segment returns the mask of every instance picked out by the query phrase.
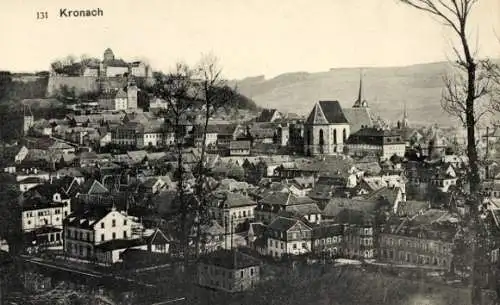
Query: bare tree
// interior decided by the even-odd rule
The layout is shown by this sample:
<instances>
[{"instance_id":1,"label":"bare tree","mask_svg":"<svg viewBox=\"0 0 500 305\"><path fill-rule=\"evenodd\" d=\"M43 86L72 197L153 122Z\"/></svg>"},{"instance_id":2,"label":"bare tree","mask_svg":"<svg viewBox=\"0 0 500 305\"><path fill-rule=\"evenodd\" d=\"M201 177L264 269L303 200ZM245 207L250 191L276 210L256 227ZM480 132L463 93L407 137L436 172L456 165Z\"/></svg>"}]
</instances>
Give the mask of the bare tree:
<instances>
[{"instance_id":1,"label":"bare tree","mask_svg":"<svg viewBox=\"0 0 500 305\"><path fill-rule=\"evenodd\" d=\"M185 141L185 131L183 127L193 103L196 98L191 95L192 87L193 71L186 64L178 63L173 71L167 75L159 74L155 82L154 94L168 102L169 106L166 120L168 132L174 132L174 144L177 163L175 172L177 183L176 189L177 189L175 201L179 204L179 230L181 242L181 250L184 256L186 266L189 260L189 245L191 229L189 223L189 218L192 210L191 203L188 196L185 181L186 171L183 157Z\"/></svg>"},{"instance_id":2,"label":"bare tree","mask_svg":"<svg viewBox=\"0 0 500 305\"><path fill-rule=\"evenodd\" d=\"M207 219L208 198L214 189L207 179L206 155L207 145L207 140L206 136L210 118L212 118L216 112L223 108L230 108L236 97L235 89L229 87L226 80L222 76L222 71L217 58L213 54L203 55L195 70L196 70L196 87L199 92L198 96L201 98L202 104L201 108L202 114L201 141L200 146L201 150L196 170L196 187L195 194L198 206L196 210L196 239L195 243L197 255L200 251L200 235L201 237L200 227Z\"/></svg>"},{"instance_id":3,"label":"bare tree","mask_svg":"<svg viewBox=\"0 0 500 305\"><path fill-rule=\"evenodd\" d=\"M454 36L459 42L459 47L454 46L453 51L456 57L456 67L459 71L445 78L445 88L443 92L442 105L444 110L461 119L467 131L467 146L466 150L469 161L469 170L467 174L467 179L470 189L467 200L469 211L464 220L464 224L470 231L473 240L469 241L473 251L471 267L472 304L479 304L481 284L476 274L484 270L488 258L487 233L479 212L483 199L481 190L482 186L478 153L476 146L477 142L476 129L479 121L485 114L499 110L498 101L491 96L494 79L494 66L489 60L478 60L471 48L468 32L468 24L471 13L479 0L399 0L403 3L429 14L451 29Z\"/></svg>"}]
</instances>

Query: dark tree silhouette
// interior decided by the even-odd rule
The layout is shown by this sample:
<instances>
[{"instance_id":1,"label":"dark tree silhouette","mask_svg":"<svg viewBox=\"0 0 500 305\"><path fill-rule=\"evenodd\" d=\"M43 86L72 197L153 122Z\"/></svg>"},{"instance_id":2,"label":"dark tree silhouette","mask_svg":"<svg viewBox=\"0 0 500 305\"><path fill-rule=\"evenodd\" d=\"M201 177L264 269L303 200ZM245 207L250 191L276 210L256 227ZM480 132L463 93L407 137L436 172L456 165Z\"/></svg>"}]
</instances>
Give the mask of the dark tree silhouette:
<instances>
[{"instance_id":1,"label":"dark tree silhouette","mask_svg":"<svg viewBox=\"0 0 500 305\"><path fill-rule=\"evenodd\" d=\"M480 218L479 209L482 203L481 180L478 153L476 145L477 141L476 130L478 122L483 115L499 110L498 100L492 97L492 87L495 83L495 75L491 72L499 70L488 60L478 60L471 48L469 37L469 18L478 0L399 0L403 3L428 14L437 19L450 29L459 42L459 46L452 47L456 57L456 73L445 78L444 83L445 87L441 104L444 110L460 119L466 128L467 136L467 148L466 152L469 160L469 168L467 175L470 191L468 195L467 202L470 211L463 220L463 226L467 227L473 239L468 241L473 252L471 267L472 304L480 304L480 273L484 271L484 263L488 254L486 249L481 245L487 244L483 238L485 234L484 221Z\"/></svg>"}]
</instances>

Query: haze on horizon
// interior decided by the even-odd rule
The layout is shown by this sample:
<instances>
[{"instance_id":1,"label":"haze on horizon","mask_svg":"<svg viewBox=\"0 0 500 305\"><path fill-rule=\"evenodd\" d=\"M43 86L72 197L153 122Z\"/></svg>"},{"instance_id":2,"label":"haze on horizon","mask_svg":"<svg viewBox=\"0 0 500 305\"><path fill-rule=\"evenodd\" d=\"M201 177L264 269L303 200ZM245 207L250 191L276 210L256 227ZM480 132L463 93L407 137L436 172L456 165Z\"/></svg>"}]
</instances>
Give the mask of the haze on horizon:
<instances>
[{"instance_id":1,"label":"haze on horizon","mask_svg":"<svg viewBox=\"0 0 500 305\"><path fill-rule=\"evenodd\" d=\"M4 43L0 51L0 70L20 71L46 71L53 60L70 55L85 55L101 58L105 48L112 48L116 56L126 60L145 59L157 70L168 71L178 60L193 64L204 53L213 53L219 58L226 77L233 79L262 75L269 78L284 73L298 71L317 72L332 68L398 66L441 61L453 58L450 30L426 14L392 0L287 0L248 0L244 1L224 0L148 0L140 2L129 0L112 1L100 0L25 0L21 1L3 1L0 5L0 38ZM471 37L477 44L479 57L500 57L500 0L480 0L470 21ZM104 17L64 19L58 18L59 8L78 9L104 9ZM36 20L36 11L47 11L50 17L47 21Z\"/></svg>"}]
</instances>

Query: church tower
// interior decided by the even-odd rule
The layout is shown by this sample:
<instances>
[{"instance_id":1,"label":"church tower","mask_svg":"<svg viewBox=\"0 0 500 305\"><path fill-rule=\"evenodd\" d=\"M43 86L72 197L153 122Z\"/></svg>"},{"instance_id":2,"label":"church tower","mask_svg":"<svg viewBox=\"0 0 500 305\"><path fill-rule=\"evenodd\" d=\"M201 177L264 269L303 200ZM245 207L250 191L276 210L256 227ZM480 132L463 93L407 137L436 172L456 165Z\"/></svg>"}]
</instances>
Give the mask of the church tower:
<instances>
[{"instance_id":1,"label":"church tower","mask_svg":"<svg viewBox=\"0 0 500 305\"><path fill-rule=\"evenodd\" d=\"M137 109L138 105L138 88L135 81L131 76L128 81L127 92L127 108L130 109Z\"/></svg>"},{"instance_id":2,"label":"church tower","mask_svg":"<svg viewBox=\"0 0 500 305\"><path fill-rule=\"evenodd\" d=\"M362 73L360 70L360 75L359 88L358 97L353 106L353 108L368 108L368 104L366 100L364 99L363 94L363 85L362 81L363 81Z\"/></svg>"},{"instance_id":3,"label":"church tower","mask_svg":"<svg viewBox=\"0 0 500 305\"><path fill-rule=\"evenodd\" d=\"M28 106L23 106L23 136L26 136L29 130L33 127L34 123L34 117L31 111L31 109L28 104Z\"/></svg>"},{"instance_id":4,"label":"church tower","mask_svg":"<svg viewBox=\"0 0 500 305\"><path fill-rule=\"evenodd\" d=\"M407 111L406 104L406 100L404 104L403 118L401 126L403 128L408 128L409 126Z\"/></svg>"}]
</instances>

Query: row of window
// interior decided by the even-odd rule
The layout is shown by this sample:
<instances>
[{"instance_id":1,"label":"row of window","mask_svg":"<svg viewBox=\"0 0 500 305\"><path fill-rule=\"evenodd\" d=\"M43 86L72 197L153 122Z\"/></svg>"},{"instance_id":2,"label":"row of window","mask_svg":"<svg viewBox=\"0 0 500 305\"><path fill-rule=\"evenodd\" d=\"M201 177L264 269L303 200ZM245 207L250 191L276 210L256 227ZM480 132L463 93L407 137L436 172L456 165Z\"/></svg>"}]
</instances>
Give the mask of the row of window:
<instances>
[{"instance_id":1,"label":"row of window","mask_svg":"<svg viewBox=\"0 0 500 305\"><path fill-rule=\"evenodd\" d=\"M44 226L49 225L49 221L45 218L43 219L42 220L40 226ZM55 218L55 224L53 225L59 225L56 223L60 221L60 218L58 217ZM32 221L31 220L27 220L27 224L28 226L32 224Z\"/></svg>"},{"instance_id":2,"label":"row of window","mask_svg":"<svg viewBox=\"0 0 500 305\"><path fill-rule=\"evenodd\" d=\"M316 245L333 244L342 242L342 236L332 236L334 237L329 237L320 239L316 239L315 242Z\"/></svg>"},{"instance_id":3,"label":"row of window","mask_svg":"<svg viewBox=\"0 0 500 305\"><path fill-rule=\"evenodd\" d=\"M52 215L51 211L53 211L50 209L48 210L38 211L37 213L33 212L26 212L25 215L28 218L36 217L34 216L37 215L39 217ZM61 209L55 209L54 212L54 214L61 214ZM66 217L68 214L68 212L66 210L64 214Z\"/></svg>"},{"instance_id":4,"label":"row of window","mask_svg":"<svg viewBox=\"0 0 500 305\"><path fill-rule=\"evenodd\" d=\"M161 136L161 134L144 134L144 138L153 139L160 138Z\"/></svg>"},{"instance_id":5,"label":"row of window","mask_svg":"<svg viewBox=\"0 0 500 305\"><path fill-rule=\"evenodd\" d=\"M382 250L381 254L382 258L388 259L397 260L401 262L405 262L415 264L426 265L443 266L447 266L448 261L446 258L442 258L434 256L428 256L418 255L413 253L400 251L388 250Z\"/></svg>"},{"instance_id":6,"label":"row of window","mask_svg":"<svg viewBox=\"0 0 500 305\"><path fill-rule=\"evenodd\" d=\"M116 227L117 221L116 223L116 219L112 219L112 225L110 226L115 227ZM103 229L105 228L105 223L103 222L102 221L100 226L102 230ZM127 219L124 219L123 222L123 226L127 226L127 222L128 223Z\"/></svg>"},{"instance_id":7,"label":"row of window","mask_svg":"<svg viewBox=\"0 0 500 305\"><path fill-rule=\"evenodd\" d=\"M283 242L274 241L274 248L284 250L285 248L285 243ZM292 245L292 249L294 250L298 249L298 247L299 243L291 243ZM308 249L307 244L308 243L302 242L301 244L301 248L304 249ZM272 247L273 247L273 240L269 240L269 246Z\"/></svg>"},{"instance_id":8,"label":"row of window","mask_svg":"<svg viewBox=\"0 0 500 305\"><path fill-rule=\"evenodd\" d=\"M91 233L68 229L67 232L69 238L77 240L93 242L93 236ZM104 233L100 235L100 240L99 240L96 235L96 242L102 242L106 241L105 235ZM122 237L123 239L127 239L128 237L128 232L124 229ZM116 232L112 232L112 240L117 239L117 234Z\"/></svg>"},{"instance_id":9,"label":"row of window","mask_svg":"<svg viewBox=\"0 0 500 305\"><path fill-rule=\"evenodd\" d=\"M436 252L443 253L451 251L451 245L443 245L433 242L425 241L414 241L399 239L397 241L391 238L382 240L384 245L390 246L394 246L396 245L400 247L405 247L409 248L420 249L426 251Z\"/></svg>"}]
</instances>

